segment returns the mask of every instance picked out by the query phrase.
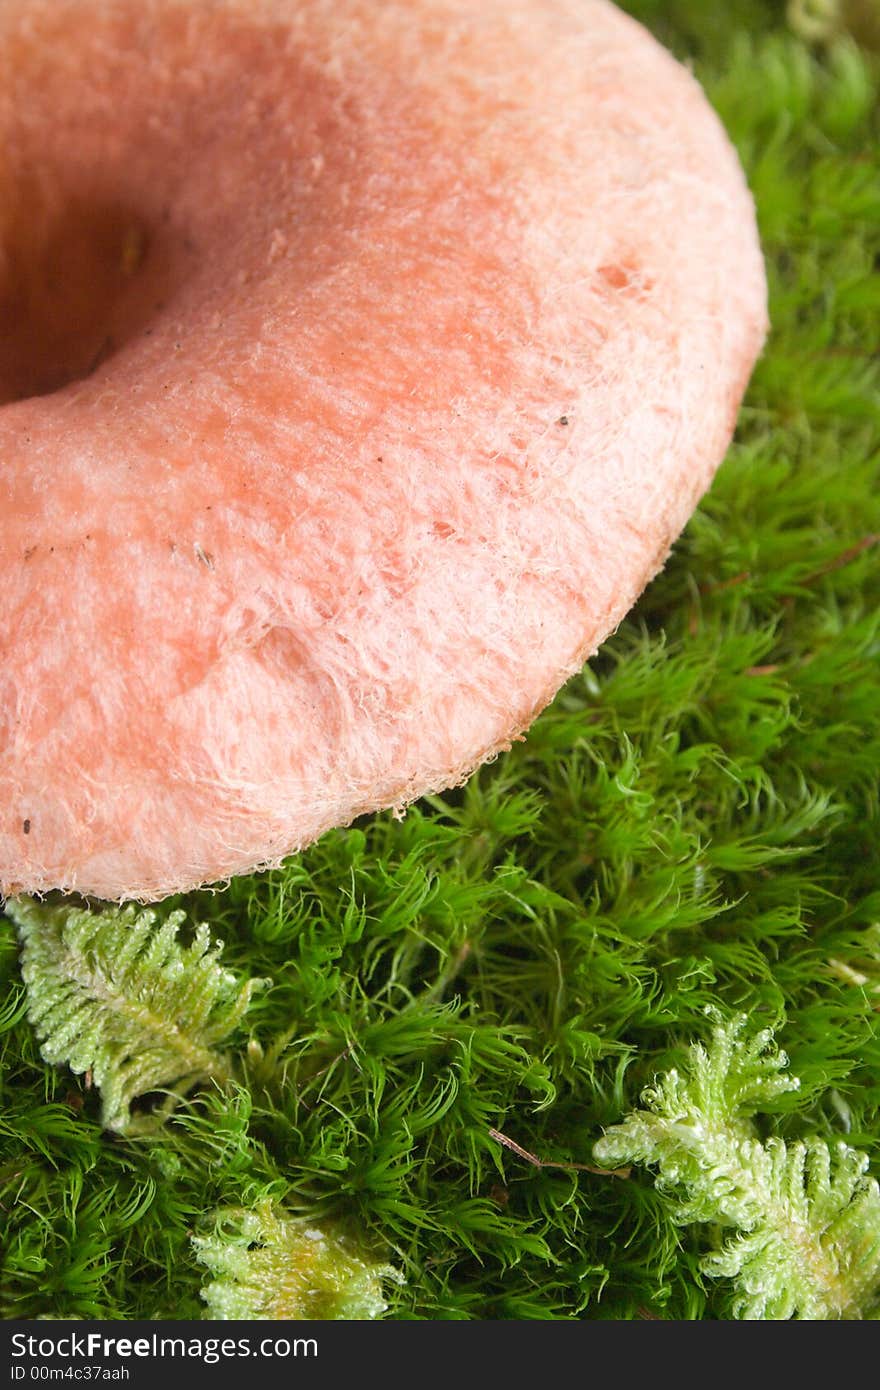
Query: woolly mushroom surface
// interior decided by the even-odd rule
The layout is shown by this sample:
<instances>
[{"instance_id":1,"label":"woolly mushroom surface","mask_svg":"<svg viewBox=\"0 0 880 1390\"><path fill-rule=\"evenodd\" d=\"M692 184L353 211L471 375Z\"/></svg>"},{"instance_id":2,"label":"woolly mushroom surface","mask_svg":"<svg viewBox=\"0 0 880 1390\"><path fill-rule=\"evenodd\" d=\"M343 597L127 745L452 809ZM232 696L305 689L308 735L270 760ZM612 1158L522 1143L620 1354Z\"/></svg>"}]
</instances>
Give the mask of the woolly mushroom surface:
<instances>
[{"instance_id":1,"label":"woolly mushroom surface","mask_svg":"<svg viewBox=\"0 0 880 1390\"><path fill-rule=\"evenodd\" d=\"M43 0L5 0L0 26L0 889L153 898L275 861L359 814L453 785L522 730L619 621L660 566L724 454L765 327L765 284L751 201L732 148L695 81L637 25L600 0Z\"/></svg>"}]
</instances>

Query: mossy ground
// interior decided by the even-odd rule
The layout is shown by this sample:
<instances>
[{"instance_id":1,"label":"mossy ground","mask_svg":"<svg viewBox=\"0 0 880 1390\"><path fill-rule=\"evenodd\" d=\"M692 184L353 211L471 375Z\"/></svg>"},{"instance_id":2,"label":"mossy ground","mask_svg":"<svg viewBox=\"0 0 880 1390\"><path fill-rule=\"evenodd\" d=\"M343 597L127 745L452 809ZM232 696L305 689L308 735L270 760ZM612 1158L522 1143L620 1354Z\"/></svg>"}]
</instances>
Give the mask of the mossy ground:
<instances>
[{"instance_id":1,"label":"mossy ground","mask_svg":"<svg viewBox=\"0 0 880 1390\"><path fill-rule=\"evenodd\" d=\"M771 284L772 339L752 383L731 454L668 565L622 628L517 746L455 793L330 835L287 867L177 902L226 940L224 962L245 976L270 976L238 1035L242 1087L198 1093L155 1133L125 1139L101 1134L96 1093L69 1072L45 1066L25 1017L13 924L0 922L0 987L5 992L0 1157L3 1240L0 1316L201 1317L203 1274L191 1241L214 1209L274 1201L294 1215L334 1216L407 1277L388 1291L393 1318L714 1318L728 1315L733 1291L698 1271L711 1231L677 1226L647 1173L615 1178L585 1167L537 1167L498 1144L493 1129L551 1163L590 1165L593 1142L634 1104L643 1085L706 1029L707 1004L776 1024L802 1088L779 1098L774 1122L780 1135L845 1133L880 1168L880 928L880 625L880 133L877 56L845 39L811 50L791 32L780 0L633 0L625 6L695 66L740 150L756 195Z\"/></svg>"}]
</instances>

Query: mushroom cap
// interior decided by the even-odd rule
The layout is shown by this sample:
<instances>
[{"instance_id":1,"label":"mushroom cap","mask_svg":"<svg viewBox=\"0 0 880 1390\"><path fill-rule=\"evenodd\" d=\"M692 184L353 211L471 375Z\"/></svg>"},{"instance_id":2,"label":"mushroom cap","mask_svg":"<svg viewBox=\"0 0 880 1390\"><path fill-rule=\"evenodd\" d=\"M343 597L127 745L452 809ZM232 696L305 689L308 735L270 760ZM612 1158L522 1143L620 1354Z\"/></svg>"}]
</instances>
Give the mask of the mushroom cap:
<instances>
[{"instance_id":1,"label":"mushroom cap","mask_svg":"<svg viewBox=\"0 0 880 1390\"><path fill-rule=\"evenodd\" d=\"M155 898L281 860L334 826L457 783L522 732L621 619L664 560L727 449L742 393L766 332L766 287L751 200L733 150L695 80L634 22L601 0L109 0L4 0L0 14L0 298L18 307L17 325L0 342L0 887L5 893L63 888L110 899Z\"/></svg>"}]
</instances>

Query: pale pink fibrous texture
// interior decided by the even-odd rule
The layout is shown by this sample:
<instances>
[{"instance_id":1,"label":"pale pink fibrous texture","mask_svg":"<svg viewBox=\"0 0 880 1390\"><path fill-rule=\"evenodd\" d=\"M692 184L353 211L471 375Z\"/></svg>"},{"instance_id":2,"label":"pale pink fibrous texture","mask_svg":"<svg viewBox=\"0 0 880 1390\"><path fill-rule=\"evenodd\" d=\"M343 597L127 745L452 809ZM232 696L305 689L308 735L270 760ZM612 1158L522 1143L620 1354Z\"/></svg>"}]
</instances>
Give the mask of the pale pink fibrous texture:
<instances>
[{"instance_id":1,"label":"pale pink fibrous texture","mask_svg":"<svg viewBox=\"0 0 880 1390\"><path fill-rule=\"evenodd\" d=\"M88 262L97 233L122 237L120 285L108 296L98 353L77 330L58 352L91 360L39 378L40 328L5 345L8 387L0 424L0 888L150 899L277 861L336 825L456 783L522 731L614 627L664 560L723 456L766 328L765 282L751 201L733 150L694 79L630 19L600 0L7 0L0 7L0 186L20 190L19 218L0 210L0 287L43 253L63 280L65 246ZM27 314L49 316L78 293L51 283L29 291Z\"/></svg>"}]
</instances>

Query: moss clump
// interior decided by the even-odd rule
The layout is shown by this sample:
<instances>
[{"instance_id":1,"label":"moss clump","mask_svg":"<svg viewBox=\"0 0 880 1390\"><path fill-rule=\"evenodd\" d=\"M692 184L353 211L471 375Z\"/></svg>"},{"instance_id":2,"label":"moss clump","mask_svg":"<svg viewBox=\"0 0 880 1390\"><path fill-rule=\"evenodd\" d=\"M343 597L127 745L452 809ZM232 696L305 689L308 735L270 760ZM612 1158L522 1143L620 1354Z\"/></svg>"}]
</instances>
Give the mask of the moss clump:
<instances>
[{"instance_id":1,"label":"moss clump","mask_svg":"<svg viewBox=\"0 0 880 1390\"><path fill-rule=\"evenodd\" d=\"M383 1279L400 1280L393 1267L364 1259L341 1233L315 1225L306 1220L286 1217L265 1201L253 1210L226 1209L215 1212L213 1233L192 1238L197 1260L215 1277L201 1291L211 1318L241 1320L365 1320L377 1318L388 1308L382 1292Z\"/></svg>"},{"instance_id":2,"label":"moss clump","mask_svg":"<svg viewBox=\"0 0 880 1390\"><path fill-rule=\"evenodd\" d=\"M810 1137L787 1142L773 1135L763 1140L753 1119L778 1097L796 1092L800 1083L786 1071L788 1058L774 1046L772 1030L749 1030L746 1014L716 1023L708 1050L698 1043L687 1051L682 1072L672 1068L643 1092L641 1108L610 1129L593 1150L601 1163L645 1163L657 1168L657 1190L663 1194L673 1219L684 1225L709 1225L715 1233L701 1267L707 1275L734 1281L734 1315L750 1319L859 1319L876 1316L880 1302L880 1191L876 1180L867 1176L868 1158L847 1144Z\"/></svg>"}]
</instances>

